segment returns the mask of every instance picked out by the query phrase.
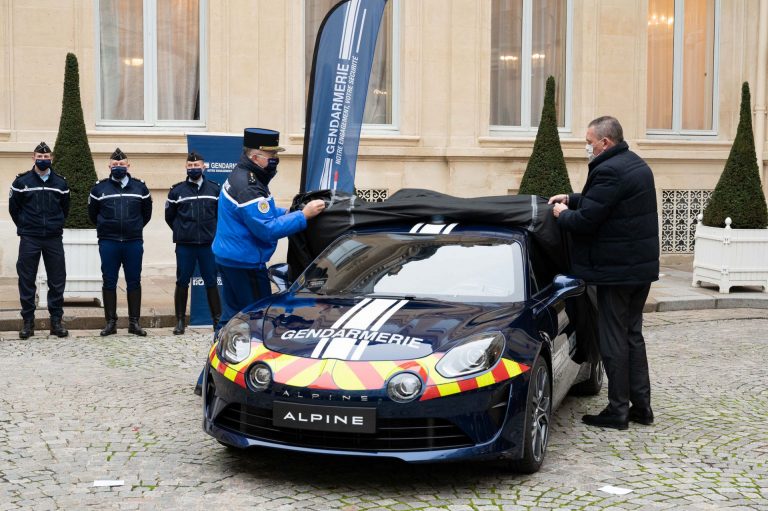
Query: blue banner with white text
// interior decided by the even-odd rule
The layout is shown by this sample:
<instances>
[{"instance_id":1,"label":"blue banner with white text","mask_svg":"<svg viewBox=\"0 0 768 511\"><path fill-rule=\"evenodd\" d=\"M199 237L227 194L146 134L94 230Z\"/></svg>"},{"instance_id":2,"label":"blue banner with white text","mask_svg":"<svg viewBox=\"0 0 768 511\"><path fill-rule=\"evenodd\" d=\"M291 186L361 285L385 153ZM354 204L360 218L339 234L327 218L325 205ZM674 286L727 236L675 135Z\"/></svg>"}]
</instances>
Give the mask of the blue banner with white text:
<instances>
[{"instance_id":1,"label":"blue banner with white text","mask_svg":"<svg viewBox=\"0 0 768 511\"><path fill-rule=\"evenodd\" d=\"M219 184L222 186L238 162L243 149L243 136L230 135L196 134L187 134L188 151L195 151L204 157L206 178ZM191 280L190 325L194 326L211 325L212 321L208 304L204 283L197 266ZM221 294L221 278L217 276L219 290Z\"/></svg>"},{"instance_id":2,"label":"blue banner with white text","mask_svg":"<svg viewBox=\"0 0 768 511\"><path fill-rule=\"evenodd\" d=\"M387 0L342 0L332 8L321 24L316 41L309 86L301 183L301 192L307 192L324 189L353 192L356 161L370 75L379 28Z\"/></svg>"}]
</instances>

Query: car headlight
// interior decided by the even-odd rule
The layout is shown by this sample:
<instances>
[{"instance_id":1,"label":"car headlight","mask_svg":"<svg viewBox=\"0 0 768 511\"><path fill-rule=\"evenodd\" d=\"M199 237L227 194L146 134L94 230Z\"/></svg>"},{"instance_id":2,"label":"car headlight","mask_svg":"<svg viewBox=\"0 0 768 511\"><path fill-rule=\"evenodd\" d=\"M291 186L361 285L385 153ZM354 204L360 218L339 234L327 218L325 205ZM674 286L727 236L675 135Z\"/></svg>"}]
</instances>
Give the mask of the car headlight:
<instances>
[{"instance_id":1,"label":"car headlight","mask_svg":"<svg viewBox=\"0 0 768 511\"><path fill-rule=\"evenodd\" d=\"M422 380L414 374L409 372L402 372L393 376L389 381L387 385L387 391L389 398L396 402L403 403L411 401L417 397L421 392L422 388Z\"/></svg>"},{"instance_id":2,"label":"car headlight","mask_svg":"<svg viewBox=\"0 0 768 511\"><path fill-rule=\"evenodd\" d=\"M272 381L272 373L270 368L262 362L260 362L253 365L248 372L248 382L253 390L258 391L263 391L268 388Z\"/></svg>"},{"instance_id":3,"label":"car headlight","mask_svg":"<svg viewBox=\"0 0 768 511\"><path fill-rule=\"evenodd\" d=\"M221 357L226 361L233 364L237 364L243 361L250 355L251 343L251 335L249 323L241 317L233 317L219 333L220 353Z\"/></svg>"},{"instance_id":4,"label":"car headlight","mask_svg":"<svg viewBox=\"0 0 768 511\"><path fill-rule=\"evenodd\" d=\"M476 334L469 337L460 344L447 352L436 365L437 372L445 378L454 378L488 370L498 362L502 355L505 343L504 335L500 332L486 332L481 334Z\"/></svg>"}]
</instances>

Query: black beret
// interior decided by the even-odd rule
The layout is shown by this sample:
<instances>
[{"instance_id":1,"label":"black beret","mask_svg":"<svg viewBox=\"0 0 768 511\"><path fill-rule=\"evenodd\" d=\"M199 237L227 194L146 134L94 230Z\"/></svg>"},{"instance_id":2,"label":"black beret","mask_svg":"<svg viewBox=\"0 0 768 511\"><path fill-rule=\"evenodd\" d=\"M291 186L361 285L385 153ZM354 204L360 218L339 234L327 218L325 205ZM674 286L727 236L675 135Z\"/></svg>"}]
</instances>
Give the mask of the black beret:
<instances>
[{"instance_id":1,"label":"black beret","mask_svg":"<svg viewBox=\"0 0 768 511\"><path fill-rule=\"evenodd\" d=\"M34 150L35 153L50 153L52 152L49 146L43 141L41 141L36 147Z\"/></svg>"},{"instance_id":2,"label":"black beret","mask_svg":"<svg viewBox=\"0 0 768 511\"><path fill-rule=\"evenodd\" d=\"M114 152L110 155L110 160L115 160L119 161L120 160L124 160L128 158L126 154L121 151L120 148L116 148Z\"/></svg>"},{"instance_id":3,"label":"black beret","mask_svg":"<svg viewBox=\"0 0 768 511\"><path fill-rule=\"evenodd\" d=\"M204 161L204 157L198 153L194 151L188 153L187 160L188 162L203 161Z\"/></svg>"},{"instance_id":4,"label":"black beret","mask_svg":"<svg viewBox=\"0 0 768 511\"><path fill-rule=\"evenodd\" d=\"M279 132L273 130L256 128L246 128L244 131L244 146L248 148L257 149L268 151L284 151L285 149L279 146Z\"/></svg>"}]
</instances>

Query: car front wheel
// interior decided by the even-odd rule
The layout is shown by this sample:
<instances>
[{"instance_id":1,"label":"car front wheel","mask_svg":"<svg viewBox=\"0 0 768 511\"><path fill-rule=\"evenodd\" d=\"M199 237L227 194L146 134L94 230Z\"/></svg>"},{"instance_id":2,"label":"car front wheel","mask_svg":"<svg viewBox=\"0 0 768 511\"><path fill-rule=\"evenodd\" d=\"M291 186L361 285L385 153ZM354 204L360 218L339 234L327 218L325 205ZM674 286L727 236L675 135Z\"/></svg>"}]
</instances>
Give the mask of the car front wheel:
<instances>
[{"instance_id":1,"label":"car front wheel","mask_svg":"<svg viewBox=\"0 0 768 511\"><path fill-rule=\"evenodd\" d=\"M538 471L543 462L548 441L551 421L552 390L549 368L545 357L539 356L532 369L529 383L525 416L524 439L524 453L522 459L510 461L510 468L516 472L527 473L533 473Z\"/></svg>"}]
</instances>

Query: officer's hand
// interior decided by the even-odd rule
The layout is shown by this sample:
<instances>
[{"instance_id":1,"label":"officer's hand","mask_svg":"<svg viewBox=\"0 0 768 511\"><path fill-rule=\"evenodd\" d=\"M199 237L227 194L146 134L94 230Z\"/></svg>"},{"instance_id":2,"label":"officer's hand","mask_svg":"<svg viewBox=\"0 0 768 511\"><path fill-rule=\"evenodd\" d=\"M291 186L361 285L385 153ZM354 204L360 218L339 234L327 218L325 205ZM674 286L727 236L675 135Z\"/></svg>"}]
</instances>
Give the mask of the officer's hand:
<instances>
[{"instance_id":1,"label":"officer's hand","mask_svg":"<svg viewBox=\"0 0 768 511\"><path fill-rule=\"evenodd\" d=\"M307 220L312 218L320 214L325 208L325 201L318 199L311 201L305 205L302 211L304 215Z\"/></svg>"},{"instance_id":2,"label":"officer's hand","mask_svg":"<svg viewBox=\"0 0 768 511\"><path fill-rule=\"evenodd\" d=\"M561 203L559 203L554 206L553 210L553 214L555 218L559 218L559 217L562 212L563 211L568 210L568 206L565 205Z\"/></svg>"},{"instance_id":3,"label":"officer's hand","mask_svg":"<svg viewBox=\"0 0 768 511\"><path fill-rule=\"evenodd\" d=\"M567 194L559 194L553 196L549 198L548 203L548 204L563 203L567 204L567 200L568 196Z\"/></svg>"}]
</instances>

